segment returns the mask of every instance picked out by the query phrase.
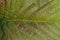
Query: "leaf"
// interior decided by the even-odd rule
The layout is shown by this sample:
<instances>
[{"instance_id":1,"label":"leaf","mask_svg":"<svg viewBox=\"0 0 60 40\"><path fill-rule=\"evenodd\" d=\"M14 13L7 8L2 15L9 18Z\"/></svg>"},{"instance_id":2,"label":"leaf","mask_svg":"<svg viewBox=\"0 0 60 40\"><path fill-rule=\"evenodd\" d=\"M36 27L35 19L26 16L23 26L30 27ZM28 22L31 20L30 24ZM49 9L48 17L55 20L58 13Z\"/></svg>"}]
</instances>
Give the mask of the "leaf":
<instances>
[{"instance_id":1,"label":"leaf","mask_svg":"<svg viewBox=\"0 0 60 40\"><path fill-rule=\"evenodd\" d=\"M60 40L60 0L0 0L0 40Z\"/></svg>"}]
</instances>

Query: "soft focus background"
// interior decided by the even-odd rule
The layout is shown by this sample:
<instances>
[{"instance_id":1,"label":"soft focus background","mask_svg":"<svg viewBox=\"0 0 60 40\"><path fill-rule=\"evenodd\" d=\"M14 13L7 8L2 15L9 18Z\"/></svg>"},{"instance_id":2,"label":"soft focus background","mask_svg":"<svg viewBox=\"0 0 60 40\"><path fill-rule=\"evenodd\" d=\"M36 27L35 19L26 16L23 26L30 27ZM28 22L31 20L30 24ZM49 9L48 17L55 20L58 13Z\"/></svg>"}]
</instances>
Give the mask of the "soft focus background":
<instances>
[{"instance_id":1,"label":"soft focus background","mask_svg":"<svg viewBox=\"0 0 60 40\"><path fill-rule=\"evenodd\" d=\"M0 40L60 40L60 0L0 0Z\"/></svg>"}]
</instances>

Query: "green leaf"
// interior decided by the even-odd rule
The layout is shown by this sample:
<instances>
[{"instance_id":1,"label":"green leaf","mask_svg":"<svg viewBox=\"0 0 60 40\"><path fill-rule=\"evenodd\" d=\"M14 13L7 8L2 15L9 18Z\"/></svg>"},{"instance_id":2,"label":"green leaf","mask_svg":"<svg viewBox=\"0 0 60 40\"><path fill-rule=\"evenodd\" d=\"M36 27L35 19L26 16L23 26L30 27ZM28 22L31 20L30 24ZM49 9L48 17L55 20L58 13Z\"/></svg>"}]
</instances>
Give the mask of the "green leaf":
<instances>
[{"instance_id":1,"label":"green leaf","mask_svg":"<svg viewBox=\"0 0 60 40\"><path fill-rule=\"evenodd\" d=\"M0 0L0 40L60 40L60 0Z\"/></svg>"}]
</instances>

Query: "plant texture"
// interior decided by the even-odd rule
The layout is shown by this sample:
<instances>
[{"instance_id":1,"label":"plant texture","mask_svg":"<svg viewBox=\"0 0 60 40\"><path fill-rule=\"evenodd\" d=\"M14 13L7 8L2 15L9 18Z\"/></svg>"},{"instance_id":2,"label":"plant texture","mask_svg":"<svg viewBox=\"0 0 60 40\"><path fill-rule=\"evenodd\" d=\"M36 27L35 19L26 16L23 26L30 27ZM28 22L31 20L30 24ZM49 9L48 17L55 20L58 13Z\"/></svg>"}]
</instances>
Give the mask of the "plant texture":
<instances>
[{"instance_id":1,"label":"plant texture","mask_svg":"<svg viewBox=\"0 0 60 40\"><path fill-rule=\"evenodd\" d=\"M0 40L60 40L60 0L0 0Z\"/></svg>"}]
</instances>

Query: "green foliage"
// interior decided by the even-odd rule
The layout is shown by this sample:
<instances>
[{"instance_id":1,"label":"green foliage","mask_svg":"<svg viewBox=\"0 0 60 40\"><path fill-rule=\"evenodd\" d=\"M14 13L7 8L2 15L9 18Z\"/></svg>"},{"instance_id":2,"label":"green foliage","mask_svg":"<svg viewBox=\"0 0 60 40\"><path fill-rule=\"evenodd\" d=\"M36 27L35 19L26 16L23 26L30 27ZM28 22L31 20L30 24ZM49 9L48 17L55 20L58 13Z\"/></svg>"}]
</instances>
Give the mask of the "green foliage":
<instances>
[{"instance_id":1,"label":"green foliage","mask_svg":"<svg viewBox=\"0 0 60 40\"><path fill-rule=\"evenodd\" d=\"M60 0L1 0L0 3L0 40L60 40Z\"/></svg>"}]
</instances>

